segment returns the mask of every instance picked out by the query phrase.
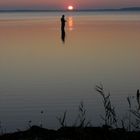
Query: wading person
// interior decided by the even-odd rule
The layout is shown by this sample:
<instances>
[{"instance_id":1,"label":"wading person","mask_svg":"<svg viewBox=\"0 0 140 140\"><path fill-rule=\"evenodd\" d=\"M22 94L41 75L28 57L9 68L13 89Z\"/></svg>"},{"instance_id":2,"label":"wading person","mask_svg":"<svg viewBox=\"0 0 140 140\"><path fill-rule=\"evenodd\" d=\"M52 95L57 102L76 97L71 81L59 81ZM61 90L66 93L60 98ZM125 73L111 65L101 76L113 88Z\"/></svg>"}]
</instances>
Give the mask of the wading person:
<instances>
[{"instance_id":1,"label":"wading person","mask_svg":"<svg viewBox=\"0 0 140 140\"><path fill-rule=\"evenodd\" d=\"M61 38L64 44L65 40L65 24L66 20L65 19L65 15L62 15L61 20Z\"/></svg>"},{"instance_id":2,"label":"wading person","mask_svg":"<svg viewBox=\"0 0 140 140\"><path fill-rule=\"evenodd\" d=\"M62 15L61 20L61 30L64 30L65 28L65 24L66 20L65 19L65 15Z\"/></svg>"}]
</instances>

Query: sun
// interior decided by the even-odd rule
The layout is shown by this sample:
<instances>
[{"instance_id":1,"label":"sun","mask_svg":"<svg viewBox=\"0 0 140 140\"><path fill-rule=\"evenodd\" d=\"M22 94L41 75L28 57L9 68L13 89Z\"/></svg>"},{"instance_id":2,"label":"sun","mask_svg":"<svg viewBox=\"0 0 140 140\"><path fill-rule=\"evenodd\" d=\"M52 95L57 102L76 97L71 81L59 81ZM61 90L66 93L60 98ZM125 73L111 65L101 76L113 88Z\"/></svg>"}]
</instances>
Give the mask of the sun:
<instances>
[{"instance_id":1,"label":"sun","mask_svg":"<svg viewBox=\"0 0 140 140\"><path fill-rule=\"evenodd\" d=\"M70 11L74 10L74 7L71 5L70 5L66 8Z\"/></svg>"}]
</instances>

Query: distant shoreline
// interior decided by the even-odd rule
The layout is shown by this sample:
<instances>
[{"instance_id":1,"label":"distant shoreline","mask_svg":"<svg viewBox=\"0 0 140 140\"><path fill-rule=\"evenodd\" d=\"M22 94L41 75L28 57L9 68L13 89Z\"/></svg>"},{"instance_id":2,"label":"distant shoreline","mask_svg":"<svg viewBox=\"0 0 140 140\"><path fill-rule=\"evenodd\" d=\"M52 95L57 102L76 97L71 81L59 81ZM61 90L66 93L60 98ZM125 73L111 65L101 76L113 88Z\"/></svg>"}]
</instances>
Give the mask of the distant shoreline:
<instances>
[{"instance_id":1,"label":"distant shoreline","mask_svg":"<svg viewBox=\"0 0 140 140\"><path fill-rule=\"evenodd\" d=\"M67 10L40 10L26 9L14 9L10 10L6 9L0 10L0 14L2 12L135 12L140 11L140 7L129 7L127 8L112 9L87 9L75 10L71 11Z\"/></svg>"}]
</instances>

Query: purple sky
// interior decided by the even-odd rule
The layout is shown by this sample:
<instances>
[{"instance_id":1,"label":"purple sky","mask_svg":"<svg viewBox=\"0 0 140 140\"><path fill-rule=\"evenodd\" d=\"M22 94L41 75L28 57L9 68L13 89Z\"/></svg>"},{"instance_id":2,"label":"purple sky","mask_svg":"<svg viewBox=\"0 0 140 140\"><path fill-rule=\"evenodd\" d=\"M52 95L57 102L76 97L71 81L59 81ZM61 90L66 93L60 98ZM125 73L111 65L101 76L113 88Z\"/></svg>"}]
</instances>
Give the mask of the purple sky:
<instances>
[{"instance_id":1,"label":"purple sky","mask_svg":"<svg viewBox=\"0 0 140 140\"><path fill-rule=\"evenodd\" d=\"M66 9L68 5L72 5L78 9L99 8L112 8L129 7L136 7L140 6L140 0L0 0L0 9L33 9Z\"/></svg>"}]
</instances>

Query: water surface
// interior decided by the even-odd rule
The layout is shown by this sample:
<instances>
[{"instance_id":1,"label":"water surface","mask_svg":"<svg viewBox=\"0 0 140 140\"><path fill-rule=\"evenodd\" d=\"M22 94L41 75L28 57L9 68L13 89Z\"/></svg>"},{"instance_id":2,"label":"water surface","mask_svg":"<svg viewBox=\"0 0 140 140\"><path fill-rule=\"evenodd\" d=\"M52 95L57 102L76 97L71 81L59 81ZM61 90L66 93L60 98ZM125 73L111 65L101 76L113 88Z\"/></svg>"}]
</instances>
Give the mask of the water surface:
<instances>
[{"instance_id":1,"label":"water surface","mask_svg":"<svg viewBox=\"0 0 140 140\"><path fill-rule=\"evenodd\" d=\"M129 95L135 95L137 89L140 88L140 66L139 62L140 52L140 13L124 13L116 12L112 13L108 12L102 13L103 12L61 13L48 13L0 13L0 120L2 123L2 127L9 131L13 131L18 128L23 129L28 127L28 121L32 119L32 124L39 124L43 122L43 126L50 128L58 128L59 126L56 117L62 115L66 109L68 112L68 121L70 122L74 121L78 113L78 106L80 101L84 101L87 112L87 118L92 121L93 125L100 125L102 122L99 115L103 113L102 101L99 94L94 89L95 85L101 83L105 86L107 91L110 91L113 103L119 111L119 114L123 115L126 110L127 112L127 104L126 97ZM65 44L61 41L60 18L62 14L65 14L67 19ZM39 113L43 110L44 114Z\"/></svg>"}]
</instances>

